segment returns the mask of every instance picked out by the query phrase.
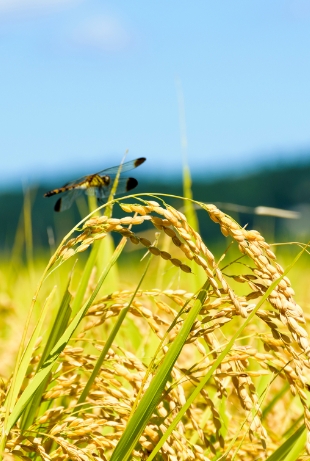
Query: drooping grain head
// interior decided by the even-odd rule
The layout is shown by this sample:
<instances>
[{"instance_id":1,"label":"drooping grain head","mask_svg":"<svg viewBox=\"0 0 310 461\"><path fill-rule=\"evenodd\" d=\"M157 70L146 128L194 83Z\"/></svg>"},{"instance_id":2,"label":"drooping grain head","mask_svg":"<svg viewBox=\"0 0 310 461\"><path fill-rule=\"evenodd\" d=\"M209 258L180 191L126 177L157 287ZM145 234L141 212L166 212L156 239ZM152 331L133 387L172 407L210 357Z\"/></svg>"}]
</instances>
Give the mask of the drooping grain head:
<instances>
[{"instance_id":1,"label":"drooping grain head","mask_svg":"<svg viewBox=\"0 0 310 461\"><path fill-rule=\"evenodd\" d=\"M292 393L298 396L303 407L306 426L310 431L310 415L307 404L307 388L309 381L309 346L303 311L294 300L294 292L287 277L280 279L283 271L269 245L257 231L243 229L236 222L213 205L200 204L212 220L219 225L223 234L235 242L239 252L238 264L230 263L232 274L221 268L221 259L217 261L212 251L197 232L190 226L184 214L170 206L165 206L153 201L146 201L138 204L121 204L121 208L127 215L120 219L101 217L92 218L86 221L78 236L68 241L55 257L55 262L61 263L111 233L117 233L143 248L164 264L165 270L181 270L187 278L195 277L196 268L202 268L211 288L171 374L161 401L145 429L133 454L138 459L146 459L177 414L197 384L204 376L237 329L253 310L272 283L279 280L246 329L242 338L235 341L234 345L216 370L211 381L200 393L161 449L161 456L166 460L209 460L224 454L228 446L232 444L226 459L230 459L234 453L242 460L262 459L277 448L277 439L274 434L283 433L298 416L298 406L290 405L291 400L288 392L263 420L263 408L272 400L258 388L263 381L266 389L279 392L287 382ZM50 405L43 415L38 416L30 430L35 432L39 426L42 436L34 438L21 434L16 426L7 444L8 453L35 453L43 459L109 459L144 391L148 387L156 368L179 333L188 312L195 302L195 294L182 287L169 287L165 289L154 286L150 289L140 288L133 297L134 289L123 289L101 296L90 307L72 345L68 345L60 357L58 369L54 371L43 398ZM88 395L88 406L80 409L74 408L105 343L107 332L111 331L117 317L129 304L129 308L120 342L112 345ZM169 243L164 249L135 230L143 223L164 234ZM240 255L244 257L244 263L239 264ZM157 347L157 356L150 355ZM284 415L287 427L283 427Z\"/></svg>"}]
</instances>

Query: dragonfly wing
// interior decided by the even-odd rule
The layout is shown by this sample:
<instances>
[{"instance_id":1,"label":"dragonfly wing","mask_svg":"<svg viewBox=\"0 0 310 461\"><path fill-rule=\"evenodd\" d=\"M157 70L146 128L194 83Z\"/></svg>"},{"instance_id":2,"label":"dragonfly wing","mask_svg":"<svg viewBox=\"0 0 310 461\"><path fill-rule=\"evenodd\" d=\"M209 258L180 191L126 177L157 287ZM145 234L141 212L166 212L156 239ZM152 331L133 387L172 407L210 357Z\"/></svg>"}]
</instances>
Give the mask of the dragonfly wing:
<instances>
[{"instance_id":1,"label":"dragonfly wing","mask_svg":"<svg viewBox=\"0 0 310 461\"><path fill-rule=\"evenodd\" d=\"M108 168L97 173L97 174L101 176L106 175L116 175L121 167L121 174L129 171L139 166L143 163L145 162L146 158L142 157L130 161L125 163L120 166L120 165L109 168Z\"/></svg>"},{"instance_id":2,"label":"dragonfly wing","mask_svg":"<svg viewBox=\"0 0 310 461\"><path fill-rule=\"evenodd\" d=\"M98 187L90 187L86 189L85 190L85 194L89 196L97 196L97 191Z\"/></svg>"},{"instance_id":3,"label":"dragonfly wing","mask_svg":"<svg viewBox=\"0 0 310 461\"><path fill-rule=\"evenodd\" d=\"M89 175L86 175L82 177L75 180L69 182L63 185L62 187L67 187L76 186L82 184L88 179Z\"/></svg>"},{"instance_id":4,"label":"dragonfly wing","mask_svg":"<svg viewBox=\"0 0 310 461\"><path fill-rule=\"evenodd\" d=\"M116 192L116 194L120 194L125 193L131 190L137 186L138 185L138 181L134 178L120 178L118 182L118 186ZM98 203L100 204L104 203L109 196L111 192L113 185L113 181L111 181L111 182L108 186L104 186L96 188L95 187L95 191L97 198Z\"/></svg>"},{"instance_id":5,"label":"dragonfly wing","mask_svg":"<svg viewBox=\"0 0 310 461\"><path fill-rule=\"evenodd\" d=\"M56 194L61 193L68 189L73 188L80 186L84 184L88 181L91 176L95 176L97 175L102 176L115 175L119 172L120 166L119 166L112 167L91 175L87 175L67 183L60 187L52 190L44 194L44 196L48 197ZM121 167L121 173L125 173L137 167L145 162L146 158L143 157L124 163ZM88 195L94 195L94 192L89 192Z\"/></svg>"},{"instance_id":6,"label":"dragonfly wing","mask_svg":"<svg viewBox=\"0 0 310 461\"><path fill-rule=\"evenodd\" d=\"M78 197L78 196L82 194L83 190L81 189L72 189L74 190L67 191L61 198L57 200L54 207L55 211L60 212L64 211L70 208L72 204Z\"/></svg>"}]
</instances>

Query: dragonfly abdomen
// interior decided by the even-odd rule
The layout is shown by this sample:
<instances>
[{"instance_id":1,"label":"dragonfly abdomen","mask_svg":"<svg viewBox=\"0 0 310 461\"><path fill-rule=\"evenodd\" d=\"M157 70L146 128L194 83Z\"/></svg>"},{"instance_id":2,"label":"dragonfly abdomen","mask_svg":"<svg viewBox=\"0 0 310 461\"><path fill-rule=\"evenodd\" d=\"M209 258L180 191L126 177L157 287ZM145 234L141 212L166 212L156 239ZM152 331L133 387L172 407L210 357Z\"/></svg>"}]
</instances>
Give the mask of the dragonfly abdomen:
<instances>
[{"instance_id":1,"label":"dragonfly abdomen","mask_svg":"<svg viewBox=\"0 0 310 461\"><path fill-rule=\"evenodd\" d=\"M69 190L65 187L60 188L56 189L46 192L44 195L44 197L48 197L52 196L56 194L58 194L67 190Z\"/></svg>"},{"instance_id":2,"label":"dragonfly abdomen","mask_svg":"<svg viewBox=\"0 0 310 461\"><path fill-rule=\"evenodd\" d=\"M91 187L95 187L108 186L110 183L110 177L108 176L92 175L87 180L80 183L74 184L73 184L59 188L49 191L44 194L44 197L48 197L61 193L74 189L87 189Z\"/></svg>"}]
</instances>

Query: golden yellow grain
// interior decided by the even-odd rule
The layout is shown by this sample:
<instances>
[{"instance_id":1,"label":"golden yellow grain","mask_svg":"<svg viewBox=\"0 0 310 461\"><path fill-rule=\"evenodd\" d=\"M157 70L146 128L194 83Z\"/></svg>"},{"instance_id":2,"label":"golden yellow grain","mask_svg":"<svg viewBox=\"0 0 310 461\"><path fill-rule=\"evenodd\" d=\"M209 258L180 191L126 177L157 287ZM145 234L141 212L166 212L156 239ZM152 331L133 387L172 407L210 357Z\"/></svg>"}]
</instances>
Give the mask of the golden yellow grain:
<instances>
[{"instance_id":1,"label":"golden yellow grain","mask_svg":"<svg viewBox=\"0 0 310 461\"><path fill-rule=\"evenodd\" d=\"M17 425L7 443L7 456L15 454L23 459L36 456L46 460L69 460L109 459L127 424L133 407L149 384L151 378L146 365L151 358L144 356L145 339L151 334L159 344L161 354L165 354L174 339L178 335L188 311L195 301L195 295L182 287L178 290L157 288L138 291L128 310L128 319L134 325L141 341L142 359L136 356L128 334L121 342L122 348L114 344L110 349L89 394L88 407L78 413L75 407L104 343L102 339L115 323L115 318L128 305L134 291L130 289L106 294L92 304L74 341L80 341L77 347L67 346L59 358L59 366L52 374L50 384L44 395L51 407L42 415L37 417L29 433L40 427L43 435L39 437L24 436ZM213 205L201 204L225 235L233 239L246 259L247 275L236 273L232 278L221 270L222 261L215 258L211 250L187 221L184 215L170 206L165 207L154 201L149 201L145 204L120 204L125 213L137 213L139 216L125 216L119 219L102 217L91 218L77 237L69 240L58 253L57 257L67 259L109 233L116 232L145 247L155 256L159 256L192 277L191 268L184 263L182 256L203 269L212 287L187 339L186 345L171 372L171 379L165 388L162 400L143 433L133 455L138 459L144 459L176 416L197 383L207 372L225 346L236 325L254 309L256 301L284 271L262 236L256 231L242 229L237 223ZM167 460L208 460L214 457L213 451L222 455L231 441L235 451L240 446L236 458L246 461L262 459L276 449L278 443L274 435L284 433L283 420L292 425L298 417L289 407L289 399L285 395L283 410L262 421L262 410L256 389L260 377L267 375L274 376L271 386L279 391L287 381L293 394L298 396L303 407L306 427L310 433L310 414L307 403L307 389L309 381L309 357L310 351L303 310L294 300L294 292L286 276L272 292L266 302L258 311L254 322L248 326L242 342L237 341L213 375L212 382L202 391L161 449L160 456ZM137 234L127 227L146 222L167 235L171 245L163 249ZM229 420L226 430L225 445L221 433L223 428L219 410L224 404ZM177 325L167 334L167 330L186 303L186 309L178 319ZM36 367L40 353L37 349L30 367ZM67 407L59 406L59 402L66 402ZM28 371L30 377L34 372L34 368ZM90 291L95 282L90 281Z\"/></svg>"},{"instance_id":2,"label":"golden yellow grain","mask_svg":"<svg viewBox=\"0 0 310 461\"><path fill-rule=\"evenodd\" d=\"M147 247L147 248L151 246L151 242L147 239L145 238L141 238L139 239L141 244L146 247Z\"/></svg>"},{"instance_id":3,"label":"golden yellow grain","mask_svg":"<svg viewBox=\"0 0 310 461\"><path fill-rule=\"evenodd\" d=\"M171 259L171 255L167 252L166 251L162 251L161 250L160 255L163 259L167 260Z\"/></svg>"}]
</instances>

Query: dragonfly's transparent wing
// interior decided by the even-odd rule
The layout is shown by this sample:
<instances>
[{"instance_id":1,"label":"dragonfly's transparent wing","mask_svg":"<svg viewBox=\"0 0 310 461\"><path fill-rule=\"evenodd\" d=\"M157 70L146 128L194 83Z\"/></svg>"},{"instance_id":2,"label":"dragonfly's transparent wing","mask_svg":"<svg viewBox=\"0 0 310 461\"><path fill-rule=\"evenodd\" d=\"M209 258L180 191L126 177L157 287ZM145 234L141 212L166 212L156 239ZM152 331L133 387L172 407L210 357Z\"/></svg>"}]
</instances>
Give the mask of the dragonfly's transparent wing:
<instances>
[{"instance_id":1,"label":"dragonfly's transparent wing","mask_svg":"<svg viewBox=\"0 0 310 461\"><path fill-rule=\"evenodd\" d=\"M118 185L117 189L116 194L121 194L129 191L133 189L138 185L138 181L134 178L120 178L118 182ZM100 204L104 203L106 199L108 199L109 196L111 192L113 185L113 181L111 181L111 182L108 186L104 186L96 188L94 188L98 203Z\"/></svg>"},{"instance_id":2,"label":"dragonfly's transparent wing","mask_svg":"<svg viewBox=\"0 0 310 461\"><path fill-rule=\"evenodd\" d=\"M64 195L60 198L59 198L55 204L54 209L55 211L60 212L64 211L70 208L72 204L78 197L80 195L83 193L83 189L73 189L64 193Z\"/></svg>"},{"instance_id":3,"label":"dragonfly's transparent wing","mask_svg":"<svg viewBox=\"0 0 310 461\"><path fill-rule=\"evenodd\" d=\"M60 187L56 189L50 191L45 194L45 196L49 196L64 192L64 189L77 187L87 182L90 177L99 175L100 176L104 176L115 175L118 173L120 166L112 167L91 175L87 175L67 183ZM125 173L137 167L143 163L147 159L142 157L137 159L127 162L123 164L121 169L121 173ZM89 192L88 195L94 195L94 192Z\"/></svg>"},{"instance_id":4,"label":"dragonfly's transparent wing","mask_svg":"<svg viewBox=\"0 0 310 461\"><path fill-rule=\"evenodd\" d=\"M139 166L143 163L145 162L146 158L142 157L122 164L121 169L121 174L129 171ZM120 165L105 169L97 173L97 174L101 176L106 175L116 175L120 169Z\"/></svg>"},{"instance_id":5,"label":"dragonfly's transparent wing","mask_svg":"<svg viewBox=\"0 0 310 461\"><path fill-rule=\"evenodd\" d=\"M67 183L62 186L63 187L67 187L76 186L82 184L88 179L89 175L87 175L82 177L81 177L77 179Z\"/></svg>"},{"instance_id":6,"label":"dragonfly's transparent wing","mask_svg":"<svg viewBox=\"0 0 310 461\"><path fill-rule=\"evenodd\" d=\"M97 191L98 187L89 187L86 189L84 189L86 195L91 196L97 196Z\"/></svg>"}]
</instances>

